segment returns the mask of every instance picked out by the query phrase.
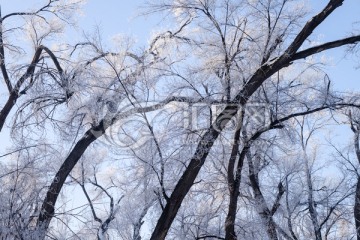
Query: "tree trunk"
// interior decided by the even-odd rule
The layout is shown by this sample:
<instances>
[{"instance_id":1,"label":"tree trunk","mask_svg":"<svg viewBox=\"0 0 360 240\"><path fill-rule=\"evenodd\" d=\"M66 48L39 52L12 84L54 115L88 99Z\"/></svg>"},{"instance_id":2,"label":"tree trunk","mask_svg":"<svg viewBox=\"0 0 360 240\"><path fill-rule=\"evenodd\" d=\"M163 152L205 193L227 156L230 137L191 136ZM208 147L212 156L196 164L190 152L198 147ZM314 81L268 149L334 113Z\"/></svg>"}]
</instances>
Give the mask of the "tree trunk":
<instances>
[{"instance_id":1,"label":"tree trunk","mask_svg":"<svg viewBox=\"0 0 360 240\"><path fill-rule=\"evenodd\" d=\"M227 216L225 222L225 240L236 240L237 236L235 232L235 223L237 208L237 204L239 193L239 187L241 179L242 160L239 156L238 165L238 170L240 168L240 174L238 177L238 171L234 175L235 169L235 165L238 155L240 140L240 135L242 126L243 118L245 112L243 108L241 111L241 116L240 120L237 124L237 128L234 135L234 141L231 152L228 165L227 176L229 192L229 203Z\"/></svg>"},{"instance_id":2,"label":"tree trunk","mask_svg":"<svg viewBox=\"0 0 360 240\"><path fill-rule=\"evenodd\" d=\"M41 231L41 235L39 239L44 239L51 220L53 218L55 210L55 206L58 196L65 181L68 176L76 164L90 144L103 134L106 129L103 128L103 121L96 127L94 127L87 131L81 139L77 143L59 169L54 178L47 192L41 208L40 213L37 224L37 228Z\"/></svg>"},{"instance_id":3,"label":"tree trunk","mask_svg":"<svg viewBox=\"0 0 360 240\"><path fill-rule=\"evenodd\" d=\"M193 184L201 168L205 162L205 160L211 148L218 136L220 132L211 127L202 138L198 145L198 146L194 155L182 176L175 187L164 209L151 236L151 240L163 240L166 236L169 229L180 207L183 200Z\"/></svg>"},{"instance_id":4,"label":"tree trunk","mask_svg":"<svg viewBox=\"0 0 360 240\"><path fill-rule=\"evenodd\" d=\"M4 125L8 115L13 107L15 105L18 98L18 93L13 91L10 95L5 105L1 111L0 114L0 133Z\"/></svg>"},{"instance_id":5,"label":"tree trunk","mask_svg":"<svg viewBox=\"0 0 360 240\"><path fill-rule=\"evenodd\" d=\"M19 94L20 88L26 80L27 79L34 74L35 68L40 58L42 51L44 48L44 46L39 46L36 50L34 54L34 56L31 63L30 64L27 68L26 72L22 75L13 88L10 87L10 83L8 77L9 76L4 76L6 82L9 88L9 90L12 89L12 90L8 99L5 105L1 111L0 114L0 132L1 132L7 117L11 110L14 106L16 102L19 97ZM1 57L0 61L4 61L4 54L3 49L1 46L0 49L2 49L0 53ZM3 74L7 75L5 65L2 64L2 69ZM2 44L2 38L0 35L1 41L0 39L0 44ZM0 22L0 26L1 28L1 24Z\"/></svg>"},{"instance_id":6,"label":"tree trunk","mask_svg":"<svg viewBox=\"0 0 360 240\"><path fill-rule=\"evenodd\" d=\"M249 169L250 173L249 177L252 189L253 189L257 206L259 216L260 216L264 223L266 227L266 229L269 239L274 240L278 240L275 223L272 218L272 215L270 210L267 206L265 199L260 189L257 173L255 173L251 160L252 159L248 159L249 165Z\"/></svg>"},{"instance_id":7,"label":"tree trunk","mask_svg":"<svg viewBox=\"0 0 360 240\"><path fill-rule=\"evenodd\" d=\"M237 240L237 236L235 232L235 222L237 209L237 205L239 192L234 189L234 191L230 192L230 196L229 203L228 212L225 223L225 240Z\"/></svg>"},{"instance_id":8,"label":"tree trunk","mask_svg":"<svg viewBox=\"0 0 360 240\"><path fill-rule=\"evenodd\" d=\"M358 177L355 196L354 212L355 224L356 228L357 240L360 240L360 178Z\"/></svg>"},{"instance_id":9,"label":"tree trunk","mask_svg":"<svg viewBox=\"0 0 360 240\"><path fill-rule=\"evenodd\" d=\"M356 227L357 240L360 240L360 178L358 175L357 180L357 182L355 195L354 212L355 225ZM360 148L359 144L360 132L360 124L355 124L355 126L354 126L350 114L351 128L351 129L354 133L354 143L355 153L358 161L360 164Z\"/></svg>"}]
</instances>

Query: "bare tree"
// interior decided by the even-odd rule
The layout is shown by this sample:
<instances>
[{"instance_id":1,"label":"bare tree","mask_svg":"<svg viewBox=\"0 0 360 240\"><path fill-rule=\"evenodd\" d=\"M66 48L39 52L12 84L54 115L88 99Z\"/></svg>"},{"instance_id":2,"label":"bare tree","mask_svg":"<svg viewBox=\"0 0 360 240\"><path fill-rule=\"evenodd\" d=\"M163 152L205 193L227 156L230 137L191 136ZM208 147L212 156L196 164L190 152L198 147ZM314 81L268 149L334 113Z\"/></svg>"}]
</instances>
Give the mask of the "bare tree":
<instances>
[{"instance_id":1,"label":"bare tree","mask_svg":"<svg viewBox=\"0 0 360 240\"><path fill-rule=\"evenodd\" d=\"M3 80L6 84L9 96L5 104L2 108L0 114L0 131L1 131L7 118L20 96L24 95L38 80L40 74L46 72L50 74L61 81L64 80L64 72L60 64L58 59L53 52L47 47L42 44L58 34L64 26L59 26L53 27L47 19L53 18L64 23L71 23L71 13L79 7L81 1L71 1L60 4L57 0L51 0L47 3L36 10L27 12L16 12L5 14L3 17L0 11L0 66ZM19 54L23 51L22 47L7 41L14 40L9 35L15 30L20 30L26 33L20 26L14 26L7 27L6 23L11 20L16 18L20 19L24 17L32 30L36 37L29 33L33 45L32 47L34 51L32 59L28 64L24 63L19 72L13 73L13 69L7 64L7 60L11 61L14 54ZM56 72L52 68L47 66L49 60L52 62ZM40 25L48 25L43 29L36 29ZM65 89L55 78L54 85L58 84ZM5 55L8 54L9 60Z\"/></svg>"},{"instance_id":2,"label":"bare tree","mask_svg":"<svg viewBox=\"0 0 360 240\"><path fill-rule=\"evenodd\" d=\"M93 234L102 239L113 235L123 239L161 239L176 237L200 239L233 239L242 238L299 239L310 236L319 239L329 236L344 214L340 206L350 196L344 180L334 186L319 184L312 162L303 128L305 119L320 115L324 121L332 121L323 116L335 115L340 109L359 106L359 99L355 94L332 91L329 77L309 58L327 50L344 46L357 46L360 36L355 35L320 44L310 43L315 37L313 33L338 8L343 4L345 0L330 0L319 13L309 18L302 0L261 0L257 1L213 0L180 1L164 0L149 4L149 12L166 12L175 29L155 34L147 46L139 49L129 37L117 37L114 46L108 47L97 28L93 35L85 35L82 42L63 42L52 38L66 32L64 26L71 26L70 13L77 10L81 1L56 1L50 0L37 10L0 15L0 68L9 96L0 114L0 131L6 122L12 127L11 137L18 144L27 143L5 155L10 158L33 147L40 152L40 141L51 141L54 151L42 151L40 161L22 161L20 165L3 171L3 180L13 177L16 186L6 185L5 189L17 188L7 198L12 205L7 225L12 229L5 235L22 239L20 232L30 231L39 239L51 238L59 228L54 223L62 222L61 216L72 221L93 223L93 227L81 229L82 224L63 223L72 236L79 238ZM78 213L66 209L60 200L61 192L75 185L83 191L86 200ZM22 204L16 202L17 195L26 182L26 167L28 162L34 163L31 168L40 168L39 184ZM16 47L12 29L20 30L29 37L26 43L34 52L32 60L23 59L16 61L16 54L23 56L20 43ZM87 164L114 170L107 178L111 184L100 182L98 168L86 171ZM294 158L300 154L305 164L288 171L284 158ZM25 28L13 25L7 20L21 17ZM96 189L104 199L92 198L89 186ZM95 206L98 200L108 215L101 215ZM102 151L111 151L105 159L95 155ZM23 217L24 209L30 209L31 217ZM76 176L78 161L82 161L81 171ZM297 192L307 196L296 201ZM37 156L35 151L28 155L30 160ZM256 231L247 227L257 222ZM297 135L301 137L282 137L278 135ZM64 194L64 202L72 198ZM10 59L16 62L17 66L8 63ZM286 146L291 140L295 147ZM14 111L13 121L8 120ZM14 229L20 225L18 234ZM81 214L89 209L90 214ZM106 186L116 186L116 190Z\"/></svg>"},{"instance_id":3,"label":"bare tree","mask_svg":"<svg viewBox=\"0 0 360 240\"><path fill-rule=\"evenodd\" d=\"M186 169L177 183L160 217L152 235L151 239L164 239L180 207L183 200L193 184L213 145L220 133L233 116L235 116L240 106L244 106L265 81L275 73L288 66L296 60L302 59L322 51L344 45L355 43L360 40L359 36L350 37L323 44L303 50L299 50L300 48L320 23L324 22L327 17L337 8L341 6L344 1L338 1L334 0L329 2L321 12L311 18L297 34L295 38L291 38L287 41L285 41L287 46L282 49L278 53L271 48L270 54L266 54L267 58L261 58L260 67L256 68L249 74L240 90L234 93L231 102L239 105L228 104L224 109L216 118L214 122L202 136L192 157L191 157ZM220 21L214 17L216 7L212 2L208 1L202 2L200 1L195 3L181 2L173 3L166 3L155 6L155 10L165 10L179 11L183 15L191 17L195 14L208 20L206 29L212 29L218 33L220 37L219 42L222 38L223 45L222 49L227 55L226 42L222 34L227 31L227 23L220 25ZM278 38L270 40L269 46L277 47L276 43L284 41ZM253 39L250 34L249 40ZM244 29L242 32L248 33ZM191 42L190 38L187 42Z\"/></svg>"},{"instance_id":4,"label":"bare tree","mask_svg":"<svg viewBox=\"0 0 360 240\"><path fill-rule=\"evenodd\" d=\"M354 148L357 160L360 161L360 157L359 138L360 129L359 126L360 126L356 116L353 116L349 110L349 119L351 127L352 132L353 130L354 136L354 142L353 140ZM357 239L360 239L360 184L359 177L357 177L357 181L355 193L354 214L356 230Z\"/></svg>"}]
</instances>

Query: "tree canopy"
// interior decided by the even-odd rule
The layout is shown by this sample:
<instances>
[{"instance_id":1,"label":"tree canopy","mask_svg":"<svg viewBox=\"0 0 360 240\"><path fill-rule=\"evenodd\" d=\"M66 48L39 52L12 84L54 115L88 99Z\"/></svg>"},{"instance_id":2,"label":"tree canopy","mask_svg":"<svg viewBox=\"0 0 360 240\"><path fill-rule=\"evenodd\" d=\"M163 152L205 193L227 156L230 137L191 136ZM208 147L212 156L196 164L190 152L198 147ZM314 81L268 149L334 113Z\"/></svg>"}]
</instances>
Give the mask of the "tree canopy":
<instances>
[{"instance_id":1,"label":"tree canopy","mask_svg":"<svg viewBox=\"0 0 360 240\"><path fill-rule=\"evenodd\" d=\"M353 33L342 31L342 26L333 26L334 31L342 32L342 38L321 42L314 32L349 0L326 0L319 12L313 13L309 0L156 0L144 3L142 15L162 14L165 24L160 24L147 44L139 47L130 36L118 35L111 45L104 42L99 27L90 34L83 34L80 41L69 38L70 31L79 32L76 22L79 12L86 3L82 0L45 0L40 7L17 12L0 12L0 65L3 96L0 103L0 131L7 134L8 146L4 146L0 158L0 235L2 239L215 239L233 240L238 239L360 239L360 180L358 171L360 160L359 140L360 128L359 112L360 100L358 90L341 91L334 86L334 81L324 67L329 64L328 50L339 48L356 59L359 55L360 32L356 27L360 19L353 19ZM339 137L341 131L350 133Z\"/></svg>"}]
</instances>

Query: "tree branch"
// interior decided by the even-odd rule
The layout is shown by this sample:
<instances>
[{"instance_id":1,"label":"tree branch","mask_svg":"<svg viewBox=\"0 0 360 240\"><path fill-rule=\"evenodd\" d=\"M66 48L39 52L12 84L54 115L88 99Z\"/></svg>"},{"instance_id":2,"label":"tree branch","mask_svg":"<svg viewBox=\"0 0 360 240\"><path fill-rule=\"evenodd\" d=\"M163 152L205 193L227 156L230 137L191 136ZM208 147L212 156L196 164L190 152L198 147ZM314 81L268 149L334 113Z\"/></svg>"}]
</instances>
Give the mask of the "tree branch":
<instances>
[{"instance_id":1,"label":"tree branch","mask_svg":"<svg viewBox=\"0 0 360 240\"><path fill-rule=\"evenodd\" d=\"M335 9L339 7L343 4L344 0L330 0L326 7L318 14L313 17L308 21L300 32L296 37L293 42L287 49L285 53L291 56L296 53L303 43L312 33Z\"/></svg>"},{"instance_id":2,"label":"tree branch","mask_svg":"<svg viewBox=\"0 0 360 240\"><path fill-rule=\"evenodd\" d=\"M7 70L5 60L5 55L3 37L3 25L1 17L1 8L0 10L0 68L2 72L3 77L9 92L10 94L12 91L12 87L11 83Z\"/></svg>"},{"instance_id":3,"label":"tree branch","mask_svg":"<svg viewBox=\"0 0 360 240\"><path fill-rule=\"evenodd\" d=\"M292 57L292 61L305 58L311 55L322 52L323 51L342 46L352 44L354 44L360 41L360 35L356 35L358 36L354 36L338 40L330 42L320 45L298 52Z\"/></svg>"}]
</instances>

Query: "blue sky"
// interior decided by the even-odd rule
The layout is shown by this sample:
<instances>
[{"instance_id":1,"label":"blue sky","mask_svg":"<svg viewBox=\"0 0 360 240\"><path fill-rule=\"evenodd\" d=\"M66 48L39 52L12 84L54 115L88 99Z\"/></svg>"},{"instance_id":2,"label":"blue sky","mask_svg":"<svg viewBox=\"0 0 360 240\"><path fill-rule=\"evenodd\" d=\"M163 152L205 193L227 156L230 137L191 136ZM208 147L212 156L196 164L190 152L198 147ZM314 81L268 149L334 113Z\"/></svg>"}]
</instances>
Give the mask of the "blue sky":
<instances>
[{"instance_id":1,"label":"blue sky","mask_svg":"<svg viewBox=\"0 0 360 240\"><path fill-rule=\"evenodd\" d=\"M138 8L143 4L144 0L129 1L109 0L105 3L98 0L89 0L84 11L85 15L80 23L83 28L89 30L96 25L100 25L105 38L109 38L113 35L119 33L130 34L136 38L140 44L145 44L154 26L159 28L159 23L164 24L161 19L154 16L145 18L136 16L142 11ZM321 40L326 41L335 40L350 35L355 26L360 32L360 21L357 25L352 22L357 19L360 12L360 0L345 0L344 5L339 8L328 18L324 24L320 25L315 34L322 34ZM333 58L332 65L325 69L329 74L337 89L344 90L351 89L355 87L360 88L360 69L354 69L360 66L360 61L359 56L347 55L346 57L344 53L345 48L327 51L326 55ZM328 0L308 0L313 6L314 12L318 12L327 4Z\"/></svg>"},{"instance_id":2,"label":"blue sky","mask_svg":"<svg viewBox=\"0 0 360 240\"><path fill-rule=\"evenodd\" d=\"M103 1L95 0L88 0L84 10L85 15L80 22L81 27L90 31L94 29L95 26L99 26L104 36L104 40L109 39L116 34L128 34L135 38L139 44L145 44L149 37L154 26L158 25L161 20L155 16L139 17L139 14L142 12L143 0L131 1L126 1L112 0Z\"/></svg>"},{"instance_id":3,"label":"blue sky","mask_svg":"<svg viewBox=\"0 0 360 240\"><path fill-rule=\"evenodd\" d=\"M80 17L79 25L85 32L90 33L98 26L103 36L103 40L110 40L113 35L118 34L130 35L136 39L139 46L145 45L154 27L159 28L160 24L164 26L163 18L154 16L144 18L137 15L141 12L140 6L143 6L144 0L136 0L130 1L120 0L108 0L104 1L96 0L88 0L84 10L84 16ZM360 11L360 0L345 0L345 4L334 12L327 20L325 24L320 25L315 34L322 34L320 39L324 41L333 40L350 35L355 26L360 32L360 23L353 25L353 20L356 19ZM342 90L360 87L360 70L355 68L360 66L360 61L359 56L344 55L344 48L340 49L328 51L325 55L333 57L333 65L326 68L336 87ZM24 10L29 7L39 5L43 0L28 1L20 0L0 0L3 14L13 11L17 11ZM327 4L328 0L309 0L309 3L313 5L314 12L317 12Z\"/></svg>"},{"instance_id":4,"label":"blue sky","mask_svg":"<svg viewBox=\"0 0 360 240\"><path fill-rule=\"evenodd\" d=\"M80 26L86 30L91 30L95 25L99 25L106 37L117 33L132 34L136 35L139 38L147 38L151 28L161 22L163 24L162 19L154 16L145 18L143 17L136 17L141 11L140 7L144 5L145 0L126 0L108 0L104 1L96 0L87 0L84 10L85 16L80 17ZM322 32L326 37L326 39L332 39L342 37L345 31L346 33L350 33L352 26L352 20L356 18L359 13L360 7L360 0L345 0L345 4L334 12L327 20L325 25L320 27L316 33ZM23 11L30 7L40 6L40 4L47 1L41 0L0 0L3 15L15 11ZM314 11L319 11L329 0L309 0L309 2L313 7ZM358 25L358 29L360 32L360 22Z\"/></svg>"},{"instance_id":5,"label":"blue sky","mask_svg":"<svg viewBox=\"0 0 360 240\"><path fill-rule=\"evenodd\" d=\"M359 34L360 30L360 22L354 23L354 19L360 19L358 18L360 11L360 0L345 0L345 3L339 8L328 18L324 24L320 25L315 34L322 34L324 42L339 39L351 35L353 29L357 29L356 33ZM337 89L344 90L359 90L360 86L360 69L355 69L360 67L360 53L356 56L351 54L345 55L343 51L347 48L342 48L338 49L332 50L326 52L327 56L333 57L333 66L328 67L327 71L335 85ZM313 0L314 8L320 10L329 0Z\"/></svg>"},{"instance_id":6,"label":"blue sky","mask_svg":"<svg viewBox=\"0 0 360 240\"><path fill-rule=\"evenodd\" d=\"M105 40L109 40L114 35L120 33L133 36L138 42L140 46L145 44L154 27L160 28L164 23L160 17L153 16L145 18L137 16L140 12L139 6L143 5L144 0L89 0L85 6L84 11L84 16L80 18L79 26L86 32L90 33L94 30L95 26L99 26ZM340 49L328 51L325 55L334 57L333 65L326 68L337 89L346 90L344 89L360 90L360 69L355 69L356 66L360 66L360 60L351 55L344 57L344 48ZM345 0L345 4L329 17L325 23L318 28L315 34L323 34L322 41L335 40L350 35L354 26L352 20L358 18L360 11L360 0ZM3 15L15 11L23 11L32 6L38 6L38 3L46 1L34 0L0 0ZM309 0L314 6L315 12L319 11L329 0ZM360 31L360 22L357 26L358 34Z\"/></svg>"}]
</instances>

